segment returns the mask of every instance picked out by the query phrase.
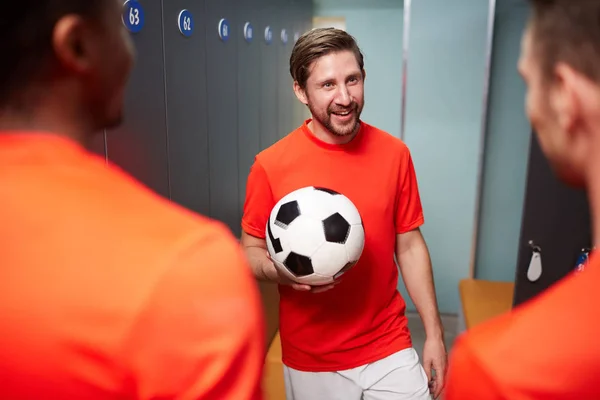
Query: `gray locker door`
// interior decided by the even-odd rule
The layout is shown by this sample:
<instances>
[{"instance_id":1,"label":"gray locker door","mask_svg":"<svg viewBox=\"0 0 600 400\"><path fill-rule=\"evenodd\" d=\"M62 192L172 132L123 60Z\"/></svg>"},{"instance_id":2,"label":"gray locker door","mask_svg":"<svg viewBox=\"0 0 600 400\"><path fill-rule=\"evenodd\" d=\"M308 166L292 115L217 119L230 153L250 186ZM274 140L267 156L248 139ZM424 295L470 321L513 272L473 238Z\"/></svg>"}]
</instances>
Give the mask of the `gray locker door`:
<instances>
[{"instance_id":1,"label":"gray locker door","mask_svg":"<svg viewBox=\"0 0 600 400\"><path fill-rule=\"evenodd\" d=\"M291 53L295 44L295 34L302 35L305 30L304 26L305 24L304 17L302 13L303 8L303 4L297 0L291 0L292 16L291 24L292 30L290 33L290 47L289 52ZM306 107L296 98L295 94L292 94L293 113L292 122L293 127L296 128L300 126L304 121ZM291 89L293 81L289 72L289 59L288 61L288 75Z\"/></svg>"},{"instance_id":2,"label":"gray locker door","mask_svg":"<svg viewBox=\"0 0 600 400\"><path fill-rule=\"evenodd\" d=\"M283 137L290 133L293 129L294 106L293 97L295 97L293 90L293 83L289 71L289 60L293 44L293 26L294 4L289 0L279 1L276 13L280 16L276 19L280 22L277 33L278 55L278 102L279 106L278 119L278 131L279 137ZM287 44L282 39L282 30L285 30L287 38Z\"/></svg>"},{"instance_id":3,"label":"gray locker door","mask_svg":"<svg viewBox=\"0 0 600 400\"><path fill-rule=\"evenodd\" d=\"M592 239L588 198L585 191L568 186L558 179L541 149L535 132L531 136L527 184L523 213L518 262L515 279L514 306L520 305L541 293L572 272L576 266L578 257L582 249L591 247ZM531 282L527 274L532 255L532 248L529 244L530 240L541 249L542 273L538 280Z\"/></svg>"},{"instance_id":4,"label":"gray locker door","mask_svg":"<svg viewBox=\"0 0 600 400\"><path fill-rule=\"evenodd\" d=\"M293 14L293 19L294 33L301 35L311 29L312 25L312 0L292 0ZM306 119L310 117L310 113L307 107L303 104L293 95L294 111L293 119L294 123L293 124L295 128L303 124ZM292 44L289 51L291 52L293 48L293 34L292 36Z\"/></svg>"},{"instance_id":5,"label":"gray locker door","mask_svg":"<svg viewBox=\"0 0 600 400\"><path fill-rule=\"evenodd\" d=\"M235 38L238 43L237 71L238 75L238 118L239 180L239 198L240 216L242 215L245 198L247 178L255 156L260 150L260 116L261 104L256 100L260 92L261 63L260 59L261 39L261 30L259 25L258 16L262 13L265 6L265 0L255 0L249 3L244 0L237 0L239 34ZM252 40L248 41L244 38L243 30L246 23L250 23L253 35Z\"/></svg>"},{"instance_id":6,"label":"gray locker door","mask_svg":"<svg viewBox=\"0 0 600 400\"><path fill-rule=\"evenodd\" d=\"M86 145L86 149L92 152L97 155L106 159L106 134L104 130L97 133L90 139Z\"/></svg>"},{"instance_id":7,"label":"gray locker door","mask_svg":"<svg viewBox=\"0 0 600 400\"><path fill-rule=\"evenodd\" d=\"M261 65L261 73L259 101L261 109L260 112L260 143L261 149L267 148L280 138L278 130L278 116L279 111L278 100L278 51L280 47L278 37L278 32L280 28L280 24L278 20L277 5L277 0L266 0L267 5L259 17L260 27L257 37L260 43ZM273 37L271 44L265 43L265 30L268 26L272 29Z\"/></svg>"},{"instance_id":8,"label":"gray locker door","mask_svg":"<svg viewBox=\"0 0 600 400\"><path fill-rule=\"evenodd\" d=\"M209 164L207 114L206 61L205 39L206 35L206 21L204 1L190 0L163 0L163 12L165 55L166 95L171 193L172 200L188 208L205 215L210 214L209 183ZM188 37L179 30L180 13L186 9L191 15L194 27Z\"/></svg>"},{"instance_id":9,"label":"gray locker door","mask_svg":"<svg viewBox=\"0 0 600 400\"><path fill-rule=\"evenodd\" d=\"M241 218L239 201L238 166L237 83L237 44L236 36L241 34L234 0L206 0L206 30L208 109L209 155L210 167L210 207L212 216L228 225L235 235L239 235L241 230L240 225ZM229 37L227 41L221 40L218 33L219 22L224 18L229 22Z\"/></svg>"},{"instance_id":10,"label":"gray locker door","mask_svg":"<svg viewBox=\"0 0 600 400\"><path fill-rule=\"evenodd\" d=\"M165 100L165 94L161 0L138 0L143 8L145 17L144 25L141 31L132 34L137 54L136 63L129 80L125 95L125 121L119 128L107 131L107 151L108 159L120 166L150 188L164 197L169 198L169 189Z\"/></svg>"}]
</instances>

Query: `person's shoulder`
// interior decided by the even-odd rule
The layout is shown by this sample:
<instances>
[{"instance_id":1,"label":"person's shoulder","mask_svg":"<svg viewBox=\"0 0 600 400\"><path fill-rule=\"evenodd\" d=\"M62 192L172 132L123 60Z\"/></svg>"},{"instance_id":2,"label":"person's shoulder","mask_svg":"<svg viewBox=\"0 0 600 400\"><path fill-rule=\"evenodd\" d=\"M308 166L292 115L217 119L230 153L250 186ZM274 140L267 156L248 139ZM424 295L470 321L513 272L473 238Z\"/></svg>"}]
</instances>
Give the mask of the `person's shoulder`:
<instances>
[{"instance_id":1,"label":"person's shoulder","mask_svg":"<svg viewBox=\"0 0 600 400\"><path fill-rule=\"evenodd\" d=\"M289 155L289 153L295 149L298 143L298 139L301 138L303 126L300 126L268 147L260 151L255 157L255 162L259 163L264 167L272 165L277 165L279 161Z\"/></svg>"},{"instance_id":2,"label":"person's shoulder","mask_svg":"<svg viewBox=\"0 0 600 400\"><path fill-rule=\"evenodd\" d=\"M387 151L394 152L409 152L409 149L405 142L401 138L397 137L386 131L376 127L363 121L362 124L362 129L364 129L366 135L371 143Z\"/></svg>"},{"instance_id":3,"label":"person's shoulder","mask_svg":"<svg viewBox=\"0 0 600 400\"><path fill-rule=\"evenodd\" d=\"M551 382L553 378L548 375L546 370L549 365L561 366L561 380L577 382L580 387L593 384L594 374L582 374L577 371L594 371L600 368L600 346L590 346L600 334L600 323L596 317L600 294L596 287L600 279L600 259L593 259L587 269L581 274L569 274L537 296L507 312L470 329L456 340L452 351L451 366L458 369L467 360L479 366L502 387L512 387L516 384L513 378L520 376L523 391L535 387L551 391L551 387L541 387L543 381ZM576 390L574 385L570 390Z\"/></svg>"},{"instance_id":4,"label":"person's shoulder","mask_svg":"<svg viewBox=\"0 0 600 400\"><path fill-rule=\"evenodd\" d=\"M177 251L178 246L192 240L227 237L233 239L232 235L223 223L175 202L157 193L119 168L113 166L108 168L108 173L98 184L105 188L105 195L102 202L96 206L98 214L106 213L111 215L103 225L110 224L114 233L111 240L115 242L121 242L125 246L130 245L132 252L138 251L141 246L148 246L144 253L154 253L157 257L161 252L163 257L172 252Z\"/></svg>"},{"instance_id":5,"label":"person's shoulder","mask_svg":"<svg viewBox=\"0 0 600 400\"><path fill-rule=\"evenodd\" d=\"M239 244L221 223L204 221L206 225L190 232L173 250L166 260L166 267L149 292L134 318L136 322L127 336L127 355L123 362L136 373L135 377L148 392L148 397L154 394L175 393L187 398L200 398L210 393L221 398L252 398L259 388L264 352L264 322L259 293L253 276ZM172 360L177 360L177 368L172 368ZM223 381L228 381L227 385L218 385Z\"/></svg>"}]
</instances>

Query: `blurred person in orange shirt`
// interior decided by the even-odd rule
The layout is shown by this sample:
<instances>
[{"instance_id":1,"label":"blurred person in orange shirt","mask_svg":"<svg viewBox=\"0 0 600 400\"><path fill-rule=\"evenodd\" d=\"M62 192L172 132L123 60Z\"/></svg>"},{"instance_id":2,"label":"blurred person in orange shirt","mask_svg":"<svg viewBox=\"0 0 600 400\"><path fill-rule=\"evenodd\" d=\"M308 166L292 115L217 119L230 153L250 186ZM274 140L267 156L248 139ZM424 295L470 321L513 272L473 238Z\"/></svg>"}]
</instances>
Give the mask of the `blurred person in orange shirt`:
<instances>
[{"instance_id":1,"label":"blurred person in orange shirt","mask_svg":"<svg viewBox=\"0 0 600 400\"><path fill-rule=\"evenodd\" d=\"M535 298L507 313L471 329L457 340L450 357L445 400L575 400L600 399L600 385L596 382L600 368L600 322L597 315L600 302L600 259L593 253L585 272L569 275ZM521 57L518 68L527 85L526 110L542 148L558 177L568 184L587 190L593 220L592 227L596 246L600 237L600 0L530 0L534 12L523 37Z\"/></svg>"},{"instance_id":2,"label":"blurred person in orange shirt","mask_svg":"<svg viewBox=\"0 0 600 400\"><path fill-rule=\"evenodd\" d=\"M263 315L256 284L238 243L221 223L204 218L163 199L113 165L85 150L85 143L94 133L118 125L122 119L124 90L135 52L121 21L122 0L42 0L24 3L5 1L0 8L0 248L0 399L172 399L261 400L260 382L264 355Z\"/></svg>"}]
</instances>

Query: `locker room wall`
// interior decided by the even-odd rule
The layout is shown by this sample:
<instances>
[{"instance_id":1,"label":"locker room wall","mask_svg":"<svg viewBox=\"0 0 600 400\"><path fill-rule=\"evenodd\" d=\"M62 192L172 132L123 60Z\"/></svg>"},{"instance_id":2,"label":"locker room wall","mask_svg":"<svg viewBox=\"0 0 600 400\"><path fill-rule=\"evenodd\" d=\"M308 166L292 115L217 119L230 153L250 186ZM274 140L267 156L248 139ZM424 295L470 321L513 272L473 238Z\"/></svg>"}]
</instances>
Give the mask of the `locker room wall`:
<instances>
[{"instance_id":1,"label":"locker room wall","mask_svg":"<svg viewBox=\"0 0 600 400\"><path fill-rule=\"evenodd\" d=\"M165 62L163 40L163 23L162 2L158 0L139 0L144 16L143 28L133 35L136 52L136 62L128 82L125 95L125 115L123 123L116 129L106 130L106 153L109 160L115 163L138 179L152 190L165 197L170 199L169 176L169 163L167 149L167 131L165 89Z\"/></svg>"},{"instance_id":2,"label":"locker room wall","mask_svg":"<svg viewBox=\"0 0 600 400\"><path fill-rule=\"evenodd\" d=\"M95 138L88 147L132 175L154 192L187 208L225 223L236 237L240 235L240 224L248 174L256 154L299 126L307 115L304 107L295 98L289 73L289 59L296 35L311 29L312 13L312 0L136 0L131 3L143 10L141 30L131 33L136 51L136 62L126 89L124 121L121 126ZM278 325L278 293L275 285L259 283L267 319L266 340L270 342ZM190 36L183 35L178 26L180 11L188 9L193 18L193 29ZM229 24L227 41L219 36L219 22L225 18ZM252 25L253 38L248 42L243 34L246 21ZM265 27L271 27L272 43L265 43ZM281 30L286 29L288 41L284 44L281 39Z\"/></svg>"},{"instance_id":3,"label":"locker room wall","mask_svg":"<svg viewBox=\"0 0 600 400\"><path fill-rule=\"evenodd\" d=\"M163 26L167 27L164 32L166 109L170 175L171 187L171 198L179 204L204 214L210 213L209 177L208 117L206 48L204 35L194 34L184 40L178 29L172 29L182 8L186 8L193 14L196 34L207 23L203 2L192 2L184 0L171 0L163 3ZM137 68L145 68L139 64Z\"/></svg>"},{"instance_id":4,"label":"locker room wall","mask_svg":"<svg viewBox=\"0 0 600 400\"><path fill-rule=\"evenodd\" d=\"M312 4L311 0L169 0L136 0L144 15L141 31L131 33L136 50L136 62L128 83L125 96L125 117L122 125L96 138L89 146L97 154L106 154L109 161L118 165L157 193L188 208L226 223L236 236L240 234L240 223L247 176L255 155L297 127L306 115L301 113L293 92L288 63L294 41L294 32L302 33L311 28ZM185 8L193 15L193 33L186 38L178 29L178 15ZM218 25L223 17L229 22L229 38L223 41L219 36ZM243 28L246 21L253 25L253 39L249 42L243 37ZM272 28L272 43L266 44L264 35L267 25ZM281 29L287 29L288 44L281 43Z\"/></svg>"}]
</instances>

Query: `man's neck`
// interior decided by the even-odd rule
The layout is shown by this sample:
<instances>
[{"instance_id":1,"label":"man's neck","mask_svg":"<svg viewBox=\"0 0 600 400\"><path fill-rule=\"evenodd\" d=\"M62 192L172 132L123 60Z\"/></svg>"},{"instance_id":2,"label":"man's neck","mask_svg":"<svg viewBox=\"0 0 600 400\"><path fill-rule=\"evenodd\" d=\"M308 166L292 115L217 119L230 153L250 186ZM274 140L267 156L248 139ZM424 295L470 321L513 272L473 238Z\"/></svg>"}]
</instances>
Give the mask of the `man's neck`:
<instances>
[{"instance_id":1,"label":"man's neck","mask_svg":"<svg viewBox=\"0 0 600 400\"><path fill-rule=\"evenodd\" d=\"M346 144L353 140L359 131L360 125L357 125L356 129L352 133L348 135L342 136L336 135L330 132L327 128L318 123L314 118L308 123L308 127L316 138L324 142L324 143L336 145Z\"/></svg>"},{"instance_id":2,"label":"man's neck","mask_svg":"<svg viewBox=\"0 0 600 400\"><path fill-rule=\"evenodd\" d=\"M26 134L30 132L45 133L68 138L84 145L90 135L86 134L88 129L81 119L73 118L65 114L65 110L58 110L53 107L39 107L34 110L20 111L5 109L0 109L0 131L11 131Z\"/></svg>"}]
</instances>

